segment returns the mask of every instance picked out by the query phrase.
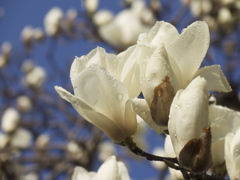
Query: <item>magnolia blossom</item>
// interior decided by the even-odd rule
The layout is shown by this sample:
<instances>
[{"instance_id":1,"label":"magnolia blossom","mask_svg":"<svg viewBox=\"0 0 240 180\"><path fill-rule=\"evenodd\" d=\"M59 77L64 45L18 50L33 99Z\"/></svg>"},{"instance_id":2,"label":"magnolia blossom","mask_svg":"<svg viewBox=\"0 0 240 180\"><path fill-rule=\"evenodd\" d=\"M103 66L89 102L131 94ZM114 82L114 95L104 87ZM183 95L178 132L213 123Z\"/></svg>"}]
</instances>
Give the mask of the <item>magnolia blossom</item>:
<instances>
[{"instance_id":1,"label":"magnolia blossom","mask_svg":"<svg viewBox=\"0 0 240 180\"><path fill-rule=\"evenodd\" d=\"M219 105L214 105L214 104L209 106L209 119L211 123L212 139L213 142L221 140L224 140L225 136L230 132L232 133L236 133L236 132L240 126L240 112L236 111L233 110Z\"/></svg>"},{"instance_id":2,"label":"magnolia blossom","mask_svg":"<svg viewBox=\"0 0 240 180\"><path fill-rule=\"evenodd\" d=\"M131 9L126 9L122 11L113 18L112 20L98 28L98 31L100 35L105 41L114 46L119 48L120 49L125 49L135 43L140 33L146 32L150 29L149 26L143 24L141 20L141 15L139 12L143 11L145 7L144 7L144 3L141 1L134 1ZM139 3L143 4L143 7L141 4L141 9L138 9L139 5L133 5L135 4L139 4Z\"/></svg>"},{"instance_id":3,"label":"magnolia blossom","mask_svg":"<svg viewBox=\"0 0 240 180\"><path fill-rule=\"evenodd\" d=\"M63 13L61 9L57 7L53 7L53 8L49 10L49 11L46 15L44 19L44 24L46 33L50 36L55 36L59 33L61 29L61 25L63 18Z\"/></svg>"},{"instance_id":4,"label":"magnolia blossom","mask_svg":"<svg viewBox=\"0 0 240 180\"><path fill-rule=\"evenodd\" d=\"M98 2L99 4L98 0L84 0L84 5L88 14L91 16L96 10L98 7Z\"/></svg>"},{"instance_id":5,"label":"magnolia blossom","mask_svg":"<svg viewBox=\"0 0 240 180\"><path fill-rule=\"evenodd\" d=\"M16 109L9 107L11 108L7 108L4 112L1 119L1 127L4 132L9 133L13 132L17 127L20 120L20 115L17 110L14 110Z\"/></svg>"},{"instance_id":6,"label":"magnolia blossom","mask_svg":"<svg viewBox=\"0 0 240 180\"><path fill-rule=\"evenodd\" d=\"M165 152L165 156L168 157L170 157L175 158L176 156L171 140L170 136L168 134L165 139L164 148ZM181 171L173 169L174 168L168 168L170 173L171 177L170 179L179 180L184 180L183 176L181 172Z\"/></svg>"},{"instance_id":7,"label":"magnolia blossom","mask_svg":"<svg viewBox=\"0 0 240 180\"><path fill-rule=\"evenodd\" d=\"M99 128L109 137L116 142L121 142L127 138L135 133L137 127L136 116L135 112L133 111L131 102L128 95L127 90L123 83L122 83L112 76L103 68L94 64L86 68L82 72L81 70L76 67L71 66L71 78L72 84L74 88L74 95L73 95L61 87L55 86L56 91L58 92L61 97L71 103L77 112L85 119Z\"/></svg>"},{"instance_id":8,"label":"magnolia blossom","mask_svg":"<svg viewBox=\"0 0 240 180\"><path fill-rule=\"evenodd\" d=\"M30 145L32 140L32 136L30 132L27 130L22 128L18 128L14 133L12 137L11 136L11 140L10 142L11 146L16 147L14 148L24 149L28 148Z\"/></svg>"},{"instance_id":9,"label":"magnolia blossom","mask_svg":"<svg viewBox=\"0 0 240 180\"><path fill-rule=\"evenodd\" d=\"M225 158L228 174L231 180L239 180L240 178L240 138L239 140L240 134L240 129L238 129L238 130L235 134L231 133L227 134L226 138L225 139Z\"/></svg>"},{"instance_id":10,"label":"magnolia blossom","mask_svg":"<svg viewBox=\"0 0 240 180\"><path fill-rule=\"evenodd\" d=\"M33 69L26 74L25 81L26 85L27 85L33 88L40 88L44 82L46 77L46 72L43 68L39 66L35 66Z\"/></svg>"},{"instance_id":11,"label":"magnolia blossom","mask_svg":"<svg viewBox=\"0 0 240 180\"><path fill-rule=\"evenodd\" d=\"M162 133L167 127L167 121L168 114L163 115L165 120L165 125L164 125L152 116L160 117L163 112L168 112L171 105L171 102L176 92L180 89L185 89L188 85L195 77L200 76L205 78L207 82L207 89L210 91L218 91L229 92L231 88L221 70L219 65L208 66L199 69L200 65L205 57L209 44L209 30L207 24L204 22L199 21L192 24L185 29L179 35L176 28L170 24L161 21L156 23L149 33L141 34L139 37L138 44L143 44L147 47L151 48L152 54L141 63L140 68L141 87L145 100L141 99L133 100L135 110L146 122L150 126L158 133ZM161 104L165 104L162 108ZM157 108L160 111L156 111Z\"/></svg>"},{"instance_id":12,"label":"magnolia blossom","mask_svg":"<svg viewBox=\"0 0 240 180\"><path fill-rule=\"evenodd\" d=\"M168 128L174 150L181 166L196 173L201 173L207 170L211 165L211 134L208 123L208 100L207 83L205 79L200 77L197 77L189 84L185 90L179 90L174 98L170 111Z\"/></svg>"},{"instance_id":13,"label":"magnolia blossom","mask_svg":"<svg viewBox=\"0 0 240 180\"><path fill-rule=\"evenodd\" d=\"M73 177L72 175L72 180L83 180L81 179L88 180L130 180L130 178L128 174L128 171L123 162L117 161L115 156L111 156L101 165L97 172L88 172L82 167L76 167L74 170Z\"/></svg>"}]
</instances>

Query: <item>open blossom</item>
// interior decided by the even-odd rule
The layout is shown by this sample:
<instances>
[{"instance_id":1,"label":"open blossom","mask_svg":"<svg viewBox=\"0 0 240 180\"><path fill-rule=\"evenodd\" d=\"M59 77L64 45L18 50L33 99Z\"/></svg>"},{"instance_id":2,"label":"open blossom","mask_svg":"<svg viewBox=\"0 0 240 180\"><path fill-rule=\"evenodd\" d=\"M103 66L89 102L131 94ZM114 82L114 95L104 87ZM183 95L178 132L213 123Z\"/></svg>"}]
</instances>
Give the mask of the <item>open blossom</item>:
<instances>
[{"instance_id":1,"label":"open blossom","mask_svg":"<svg viewBox=\"0 0 240 180\"><path fill-rule=\"evenodd\" d=\"M145 99L137 99L133 100L134 106L137 113L139 115L145 120L147 124L151 127L158 133L162 133L164 129L167 129L168 115L169 109L174 96L179 89L185 89L194 78L198 76L204 77L207 82L207 89L210 91L219 91L228 92L232 90L221 70L219 65L215 65L199 68L205 56L209 46L209 30L207 24L204 22L199 21L190 25L179 34L175 27L168 23L158 21L149 33L141 34L139 37L138 43L152 48L153 53L147 58L141 62L140 69L141 88Z\"/></svg>"},{"instance_id":2,"label":"open blossom","mask_svg":"<svg viewBox=\"0 0 240 180\"><path fill-rule=\"evenodd\" d=\"M130 179L127 168L123 162L117 161L115 156L111 156L101 165L97 172L87 172L84 168L80 167L76 167L74 170L73 177L72 175L72 180L114 180L130 180Z\"/></svg>"},{"instance_id":3,"label":"open blossom","mask_svg":"<svg viewBox=\"0 0 240 180\"><path fill-rule=\"evenodd\" d=\"M93 64L78 73L78 72L71 73L71 77L74 88L74 95L73 95L61 87L55 86L56 90L62 98L71 103L77 112L84 118L88 121L96 126L100 129L109 137L116 142L121 142L127 138L135 133L137 127L136 116L135 112L133 111L131 101L129 101L128 93L124 84L119 81L114 77L107 73L105 69L97 65Z\"/></svg>"},{"instance_id":4,"label":"open blossom","mask_svg":"<svg viewBox=\"0 0 240 180\"><path fill-rule=\"evenodd\" d=\"M207 83L205 79L200 77L197 77L189 84L185 90L179 90L174 98L173 103L170 110L170 117L168 127L169 132L173 146L175 152L181 166L187 169L196 173L202 173L206 171L210 167L212 163L211 158L211 133L210 128L208 124L208 100Z\"/></svg>"},{"instance_id":5,"label":"open blossom","mask_svg":"<svg viewBox=\"0 0 240 180\"><path fill-rule=\"evenodd\" d=\"M240 129L238 129L238 130L235 134L231 133L227 134L226 138L225 139L225 157L226 165L228 173L229 176L231 180L239 180L240 178L240 138L239 140L240 134Z\"/></svg>"},{"instance_id":6,"label":"open blossom","mask_svg":"<svg viewBox=\"0 0 240 180\"><path fill-rule=\"evenodd\" d=\"M131 9L126 9L122 11L118 14L110 21L100 26L99 25L98 31L100 35L105 41L114 46L119 48L120 49L125 49L130 46L136 43L139 34L148 31L150 28L142 22L141 17L141 13L138 13L145 10L145 6L143 1L134 1Z\"/></svg>"}]
</instances>

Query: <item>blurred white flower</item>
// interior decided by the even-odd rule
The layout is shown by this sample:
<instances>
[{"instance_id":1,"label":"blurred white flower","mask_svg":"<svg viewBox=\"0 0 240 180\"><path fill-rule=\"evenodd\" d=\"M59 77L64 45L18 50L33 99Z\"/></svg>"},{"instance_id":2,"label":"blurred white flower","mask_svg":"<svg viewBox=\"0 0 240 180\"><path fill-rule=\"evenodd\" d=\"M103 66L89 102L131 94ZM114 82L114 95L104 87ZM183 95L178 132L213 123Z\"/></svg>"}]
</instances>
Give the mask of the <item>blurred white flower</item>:
<instances>
[{"instance_id":1,"label":"blurred white flower","mask_svg":"<svg viewBox=\"0 0 240 180\"><path fill-rule=\"evenodd\" d=\"M144 140L147 130L147 125L141 117L137 116L137 128L136 133L132 136L135 143L142 149L146 149L148 147L148 143Z\"/></svg>"},{"instance_id":2,"label":"blurred white flower","mask_svg":"<svg viewBox=\"0 0 240 180\"><path fill-rule=\"evenodd\" d=\"M50 37L53 37L59 34L61 30L61 25L63 18L63 14L62 10L58 7L54 7L49 10L49 11L46 15L44 19L44 23L45 31Z\"/></svg>"},{"instance_id":3,"label":"blurred white flower","mask_svg":"<svg viewBox=\"0 0 240 180\"><path fill-rule=\"evenodd\" d=\"M74 170L74 172L71 180L83 180L81 179L88 180L130 180L130 179L127 168L126 167L123 162L117 161L115 156L111 156L101 165L97 172L98 173L92 172L87 172L84 168L80 167L76 167Z\"/></svg>"},{"instance_id":4,"label":"blurred white flower","mask_svg":"<svg viewBox=\"0 0 240 180\"><path fill-rule=\"evenodd\" d=\"M35 144L36 148L39 150L45 150L49 144L50 140L50 139L49 135L45 134L41 134L41 135L37 137Z\"/></svg>"},{"instance_id":5,"label":"blurred white flower","mask_svg":"<svg viewBox=\"0 0 240 180\"><path fill-rule=\"evenodd\" d=\"M26 49L28 49L32 47L33 43L33 28L30 26L25 26L22 31L21 34L21 38L24 45Z\"/></svg>"},{"instance_id":6,"label":"blurred white flower","mask_svg":"<svg viewBox=\"0 0 240 180\"><path fill-rule=\"evenodd\" d=\"M224 24L228 25L226 24L231 23L232 20L233 22L233 18L231 12L228 8L224 7L220 9L218 13L218 21L220 24Z\"/></svg>"},{"instance_id":7,"label":"blurred white flower","mask_svg":"<svg viewBox=\"0 0 240 180\"><path fill-rule=\"evenodd\" d=\"M30 145L32 140L32 136L30 132L29 131L25 129L20 128L16 130L11 138L10 144L12 144L10 145L16 148L23 149L24 149L28 148Z\"/></svg>"},{"instance_id":8,"label":"blurred white flower","mask_svg":"<svg viewBox=\"0 0 240 180\"><path fill-rule=\"evenodd\" d=\"M5 146L6 148L7 143L8 143L10 138L6 135L2 133L0 133L0 150L2 150Z\"/></svg>"},{"instance_id":9,"label":"blurred white flower","mask_svg":"<svg viewBox=\"0 0 240 180\"><path fill-rule=\"evenodd\" d=\"M4 56L0 54L0 68L4 67L7 63L8 61Z\"/></svg>"},{"instance_id":10,"label":"blurred white flower","mask_svg":"<svg viewBox=\"0 0 240 180\"><path fill-rule=\"evenodd\" d=\"M89 16L92 16L94 14L98 7L99 0L82 0L84 1L84 5L87 12Z\"/></svg>"},{"instance_id":11,"label":"blurred white flower","mask_svg":"<svg viewBox=\"0 0 240 180\"><path fill-rule=\"evenodd\" d=\"M229 176L231 180L239 180L240 178L240 137L240 129L238 129L238 130L235 134L231 133L227 134L226 138L225 139L225 157L226 165L228 173Z\"/></svg>"},{"instance_id":12,"label":"blurred white flower","mask_svg":"<svg viewBox=\"0 0 240 180\"><path fill-rule=\"evenodd\" d=\"M150 27L142 23L142 20L138 8L134 8L134 3L139 3L136 1L134 1L131 9L126 9L122 11L114 17L112 21L103 25L98 28L98 31L101 37L107 42L113 46L116 47L120 49L125 49L130 46L136 43L139 34L145 32L147 32L150 28Z\"/></svg>"},{"instance_id":13,"label":"blurred white flower","mask_svg":"<svg viewBox=\"0 0 240 180\"><path fill-rule=\"evenodd\" d=\"M152 166L157 169L159 170L163 170L168 167L166 165L164 162L160 161L151 161ZM158 147L156 148L155 148L152 154L159 156L166 157L164 149L162 147Z\"/></svg>"},{"instance_id":14,"label":"blurred white flower","mask_svg":"<svg viewBox=\"0 0 240 180\"><path fill-rule=\"evenodd\" d=\"M200 173L204 172L209 169L212 163L211 158L211 132L208 123L208 100L207 83L205 79L200 77L197 77L189 84L185 90L179 90L173 100L170 111L168 128L172 143L176 154L178 159L181 166L187 169L196 173Z\"/></svg>"},{"instance_id":15,"label":"blurred white flower","mask_svg":"<svg viewBox=\"0 0 240 180\"><path fill-rule=\"evenodd\" d=\"M38 28L34 28L36 29L33 29L33 34L34 40L39 41L37 42L42 42L44 39L44 34L42 30L43 29Z\"/></svg>"},{"instance_id":16,"label":"blurred white flower","mask_svg":"<svg viewBox=\"0 0 240 180\"><path fill-rule=\"evenodd\" d=\"M207 88L211 91L219 91L228 92L232 90L221 70L219 65L208 66L203 68L199 68L207 51L209 44L209 32L207 24L204 22L199 21L192 24L185 29L179 34L175 27L170 24L161 21L156 23L149 33L144 33L139 36L138 44L142 45L149 46L155 51L145 60L141 62L140 67L141 88L145 99L137 99L133 101L137 114L143 118L148 125L158 133L162 133L166 127L168 120L168 113L171 102L176 92L180 89L184 89L195 77L200 76L205 78L207 82ZM160 104L164 104L163 108Z\"/></svg>"},{"instance_id":17,"label":"blurred white flower","mask_svg":"<svg viewBox=\"0 0 240 180\"><path fill-rule=\"evenodd\" d=\"M26 74L30 72L30 70L31 72L34 67L34 64L32 60L25 60L22 65L21 67L22 71Z\"/></svg>"},{"instance_id":18,"label":"blurred white flower","mask_svg":"<svg viewBox=\"0 0 240 180\"><path fill-rule=\"evenodd\" d=\"M3 57L5 57L7 61L8 59L9 61L11 51L12 49L12 44L11 43L6 41L5 43L4 41L1 47L1 49Z\"/></svg>"},{"instance_id":19,"label":"blurred white flower","mask_svg":"<svg viewBox=\"0 0 240 180\"><path fill-rule=\"evenodd\" d=\"M109 137L116 142L121 142L136 132L137 125L135 112L132 109L132 105L129 99L127 91L125 86L119 81L114 77L107 73L105 69L101 67L94 64L86 68L82 71L77 68L78 66L74 63L77 67L71 67L71 78L72 84L74 88L74 95L73 95L61 87L55 86L56 90L62 98L71 103L77 112L84 118L91 123L96 126L100 129Z\"/></svg>"},{"instance_id":20,"label":"blurred white flower","mask_svg":"<svg viewBox=\"0 0 240 180\"><path fill-rule=\"evenodd\" d=\"M93 17L93 21L96 26L99 27L100 27L108 23L112 20L114 16L112 12L108 10L101 10L97 12L96 12Z\"/></svg>"},{"instance_id":21,"label":"blurred white flower","mask_svg":"<svg viewBox=\"0 0 240 180\"><path fill-rule=\"evenodd\" d=\"M23 176L22 179L25 180L39 180L39 178L37 174L32 172L30 173L29 173Z\"/></svg>"},{"instance_id":22,"label":"blurred white flower","mask_svg":"<svg viewBox=\"0 0 240 180\"><path fill-rule=\"evenodd\" d=\"M9 107L11 108L7 108L4 112L2 116L1 123L1 127L4 132L9 133L13 132L17 127L20 120L20 115L17 110L14 110L16 109Z\"/></svg>"},{"instance_id":23,"label":"blurred white flower","mask_svg":"<svg viewBox=\"0 0 240 180\"><path fill-rule=\"evenodd\" d=\"M164 148L165 152L165 156L168 157L170 157L175 158L176 156L171 140L170 136L168 134L165 139ZM175 180L184 180L183 176L181 172L181 171L173 169L174 168L168 168L170 173L171 177L170 179Z\"/></svg>"},{"instance_id":24,"label":"blurred white flower","mask_svg":"<svg viewBox=\"0 0 240 180\"><path fill-rule=\"evenodd\" d=\"M116 153L116 151L113 143L109 141L103 141L105 142L101 142L98 147L99 154L98 156L99 160L103 161L102 162L106 160L108 158Z\"/></svg>"},{"instance_id":25,"label":"blurred white flower","mask_svg":"<svg viewBox=\"0 0 240 180\"><path fill-rule=\"evenodd\" d=\"M43 68L39 66L35 66L31 71L26 74L25 81L26 85L36 89L41 87L42 86L44 82L46 77L46 73L44 69Z\"/></svg>"},{"instance_id":26,"label":"blurred white flower","mask_svg":"<svg viewBox=\"0 0 240 180\"><path fill-rule=\"evenodd\" d=\"M214 142L219 140L223 140L225 137L229 132L233 133L237 133L236 132L240 126L240 112L218 105L217 105L214 104L209 106L209 120L211 123L212 141Z\"/></svg>"},{"instance_id":27,"label":"blurred white flower","mask_svg":"<svg viewBox=\"0 0 240 180\"><path fill-rule=\"evenodd\" d=\"M29 112L31 110L32 106L32 104L30 98L28 96L22 95L23 96L19 96L17 99L17 104L19 111L24 112Z\"/></svg>"}]
</instances>

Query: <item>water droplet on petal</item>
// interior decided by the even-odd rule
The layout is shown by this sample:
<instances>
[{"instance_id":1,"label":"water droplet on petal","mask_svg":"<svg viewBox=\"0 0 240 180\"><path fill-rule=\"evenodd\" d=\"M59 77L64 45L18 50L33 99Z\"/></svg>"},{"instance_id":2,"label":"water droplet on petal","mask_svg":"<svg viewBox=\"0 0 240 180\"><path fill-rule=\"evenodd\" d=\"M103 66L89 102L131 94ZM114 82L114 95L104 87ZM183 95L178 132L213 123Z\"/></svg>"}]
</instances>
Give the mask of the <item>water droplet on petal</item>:
<instances>
[{"instance_id":1,"label":"water droplet on petal","mask_svg":"<svg viewBox=\"0 0 240 180\"><path fill-rule=\"evenodd\" d=\"M194 99L196 99L196 96L191 97Z\"/></svg>"},{"instance_id":2,"label":"water droplet on petal","mask_svg":"<svg viewBox=\"0 0 240 180\"><path fill-rule=\"evenodd\" d=\"M120 102L123 98L123 95L122 94L118 94L118 98Z\"/></svg>"},{"instance_id":3,"label":"water droplet on petal","mask_svg":"<svg viewBox=\"0 0 240 180\"><path fill-rule=\"evenodd\" d=\"M152 71L152 73L154 76L156 72L154 71Z\"/></svg>"},{"instance_id":4,"label":"water droplet on petal","mask_svg":"<svg viewBox=\"0 0 240 180\"><path fill-rule=\"evenodd\" d=\"M145 111L141 111L139 114L143 119L147 119L147 115Z\"/></svg>"},{"instance_id":5,"label":"water droplet on petal","mask_svg":"<svg viewBox=\"0 0 240 180\"><path fill-rule=\"evenodd\" d=\"M174 135L175 138L177 138L176 132Z\"/></svg>"},{"instance_id":6,"label":"water droplet on petal","mask_svg":"<svg viewBox=\"0 0 240 180\"><path fill-rule=\"evenodd\" d=\"M191 107L189 106L191 105L187 105L187 108Z\"/></svg>"},{"instance_id":7,"label":"water droplet on petal","mask_svg":"<svg viewBox=\"0 0 240 180\"><path fill-rule=\"evenodd\" d=\"M137 105L134 109L136 112L138 109Z\"/></svg>"}]
</instances>

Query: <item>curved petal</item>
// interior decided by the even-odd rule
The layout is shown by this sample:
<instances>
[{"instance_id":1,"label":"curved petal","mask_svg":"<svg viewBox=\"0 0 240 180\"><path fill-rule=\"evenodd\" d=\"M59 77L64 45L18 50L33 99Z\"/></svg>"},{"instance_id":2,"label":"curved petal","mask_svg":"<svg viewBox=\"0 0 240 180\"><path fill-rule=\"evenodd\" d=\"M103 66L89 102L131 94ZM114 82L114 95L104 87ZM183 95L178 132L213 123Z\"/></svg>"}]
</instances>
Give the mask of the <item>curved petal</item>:
<instances>
[{"instance_id":1,"label":"curved petal","mask_svg":"<svg viewBox=\"0 0 240 180\"><path fill-rule=\"evenodd\" d=\"M220 65L214 65L210 66L204 67L198 70L196 75L195 76L195 77L199 76L204 77L207 82L207 87L209 91L215 91L226 92L230 92L232 90L226 78L222 72Z\"/></svg>"},{"instance_id":2,"label":"curved petal","mask_svg":"<svg viewBox=\"0 0 240 180\"><path fill-rule=\"evenodd\" d=\"M199 138L202 133L204 128L208 126L208 93L206 88L206 84L205 78L197 77L189 84L185 90L179 90L175 96L171 106L169 118L168 127L169 132L175 152L177 156L182 149L187 143L189 141L194 138Z\"/></svg>"},{"instance_id":3,"label":"curved petal","mask_svg":"<svg viewBox=\"0 0 240 180\"><path fill-rule=\"evenodd\" d=\"M140 35L138 39L138 43L148 43L154 45L158 47L163 43L164 43L166 48L167 47L179 36L179 34L177 30L172 24L162 21L158 21L151 29L149 33L146 34L146 33Z\"/></svg>"},{"instance_id":4,"label":"curved petal","mask_svg":"<svg viewBox=\"0 0 240 180\"><path fill-rule=\"evenodd\" d=\"M79 74L75 81L78 86L74 91L78 93L78 97L83 101L91 106L95 111L99 112L115 122L121 127L124 127L124 118L125 104L128 99L128 95L125 86L121 82L117 80L112 76L107 73L104 68L102 68L96 65L91 65L90 67L86 68L83 72Z\"/></svg>"},{"instance_id":5,"label":"curved petal","mask_svg":"<svg viewBox=\"0 0 240 180\"><path fill-rule=\"evenodd\" d=\"M124 128L127 135L130 136L136 133L137 127L137 123L136 114L134 110L133 109L132 101L130 100L128 100L125 105L125 126Z\"/></svg>"},{"instance_id":6,"label":"curved petal","mask_svg":"<svg viewBox=\"0 0 240 180\"><path fill-rule=\"evenodd\" d=\"M169 63L169 62L163 43L160 47L155 50L150 59L142 62L141 65L141 75L140 77L142 82L141 85L142 92L145 98L149 105L152 103L154 92L155 87L159 85L166 76L168 75L171 86L174 88L175 92L180 88L179 82L178 82L177 78L173 72Z\"/></svg>"},{"instance_id":7,"label":"curved petal","mask_svg":"<svg viewBox=\"0 0 240 180\"><path fill-rule=\"evenodd\" d=\"M79 167L75 167L74 170L71 180L78 180L82 179L87 180L92 180L92 178L89 174L89 172L82 167L78 166Z\"/></svg>"},{"instance_id":8,"label":"curved petal","mask_svg":"<svg viewBox=\"0 0 240 180\"><path fill-rule=\"evenodd\" d=\"M235 164L233 159L233 155L231 151L231 146L232 140L234 136L234 134L230 133L225 137L225 142L224 149L226 166L227 168L228 174L230 178L230 179L234 179L235 177L234 178L235 168Z\"/></svg>"},{"instance_id":9,"label":"curved petal","mask_svg":"<svg viewBox=\"0 0 240 180\"><path fill-rule=\"evenodd\" d=\"M153 129L157 134L161 134L166 128L164 127L158 126L152 119L149 107L146 101L144 100L146 99L134 99L132 100L133 106L133 108L136 113Z\"/></svg>"},{"instance_id":10,"label":"curved petal","mask_svg":"<svg viewBox=\"0 0 240 180\"><path fill-rule=\"evenodd\" d=\"M98 170L97 174L95 178L97 179L95 180L117 180L119 179L118 168L117 161L115 156L112 156L110 157L102 164Z\"/></svg>"},{"instance_id":11,"label":"curved petal","mask_svg":"<svg viewBox=\"0 0 240 180\"><path fill-rule=\"evenodd\" d=\"M118 124L104 115L98 112L97 112L90 106L80 99L70 93L64 89L60 87L55 86L55 88L58 93L62 98L71 103L75 110L85 119L100 129L109 137L116 142L121 142L128 136L123 131L118 125Z\"/></svg>"},{"instance_id":12,"label":"curved petal","mask_svg":"<svg viewBox=\"0 0 240 180\"><path fill-rule=\"evenodd\" d=\"M115 76L116 74L117 69L118 65L118 59L116 55L112 54L106 53L105 49L101 48L102 47L97 47L88 54L88 55L80 57L79 59L77 56L72 64L70 72L70 76L73 86L76 86L75 80L78 75L86 68L90 66L92 64L96 64L105 68L111 75Z\"/></svg>"},{"instance_id":13,"label":"curved petal","mask_svg":"<svg viewBox=\"0 0 240 180\"><path fill-rule=\"evenodd\" d=\"M209 46L209 31L208 26L205 22L199 21L198 21L185 28L177 39L173 42L169 48L167 48L167 51L170 55L175 61L178 65L181 71L182 75L182 79L185 80L184 87L182 88L184 88L189 84L193 77L196 73L205 56Z\"/></svg>"},{"instance_id":14,"label":"curved petal","mask_svg":"<svg viewBox=\"0 0 240 180\"><path fill-rule=\"evenodd\" d=\"M156 48L154 48L150 46L140 45L136 45L129 48L117 56L120 59L118 68L117 77L120 81L124 83L128 90L129 96L130 98L134 98L138 96L139 95L141 91L140 86L139 67L139 62L149 58L155 49Z\"/></svg>"},{"instance_id":15,"label":"curved petal","mask_svg":"<svg viewBox=\"0 0 240 180\"><path fill-rule=\"evenodd\" d=\"M215 104L209 106L209 121L211 122L212 142L223 139L229 132L234 133L235 133L240 126L240 114L237 112L228 108L222 106L216 105L213 105Z\"/></svg>"},{"instance_id":16,"label":"curved petal","mask_svg":"<svg viewBox=\"0 0 240 180\"><path fill-rule=\"evenodd\" d=\"M130 180L130 179L127 167L125 165L123 162L119 161L120 162L117 162L118 167L118 171L120 178L120 180Z\"/></svg>"}]
</instances>

